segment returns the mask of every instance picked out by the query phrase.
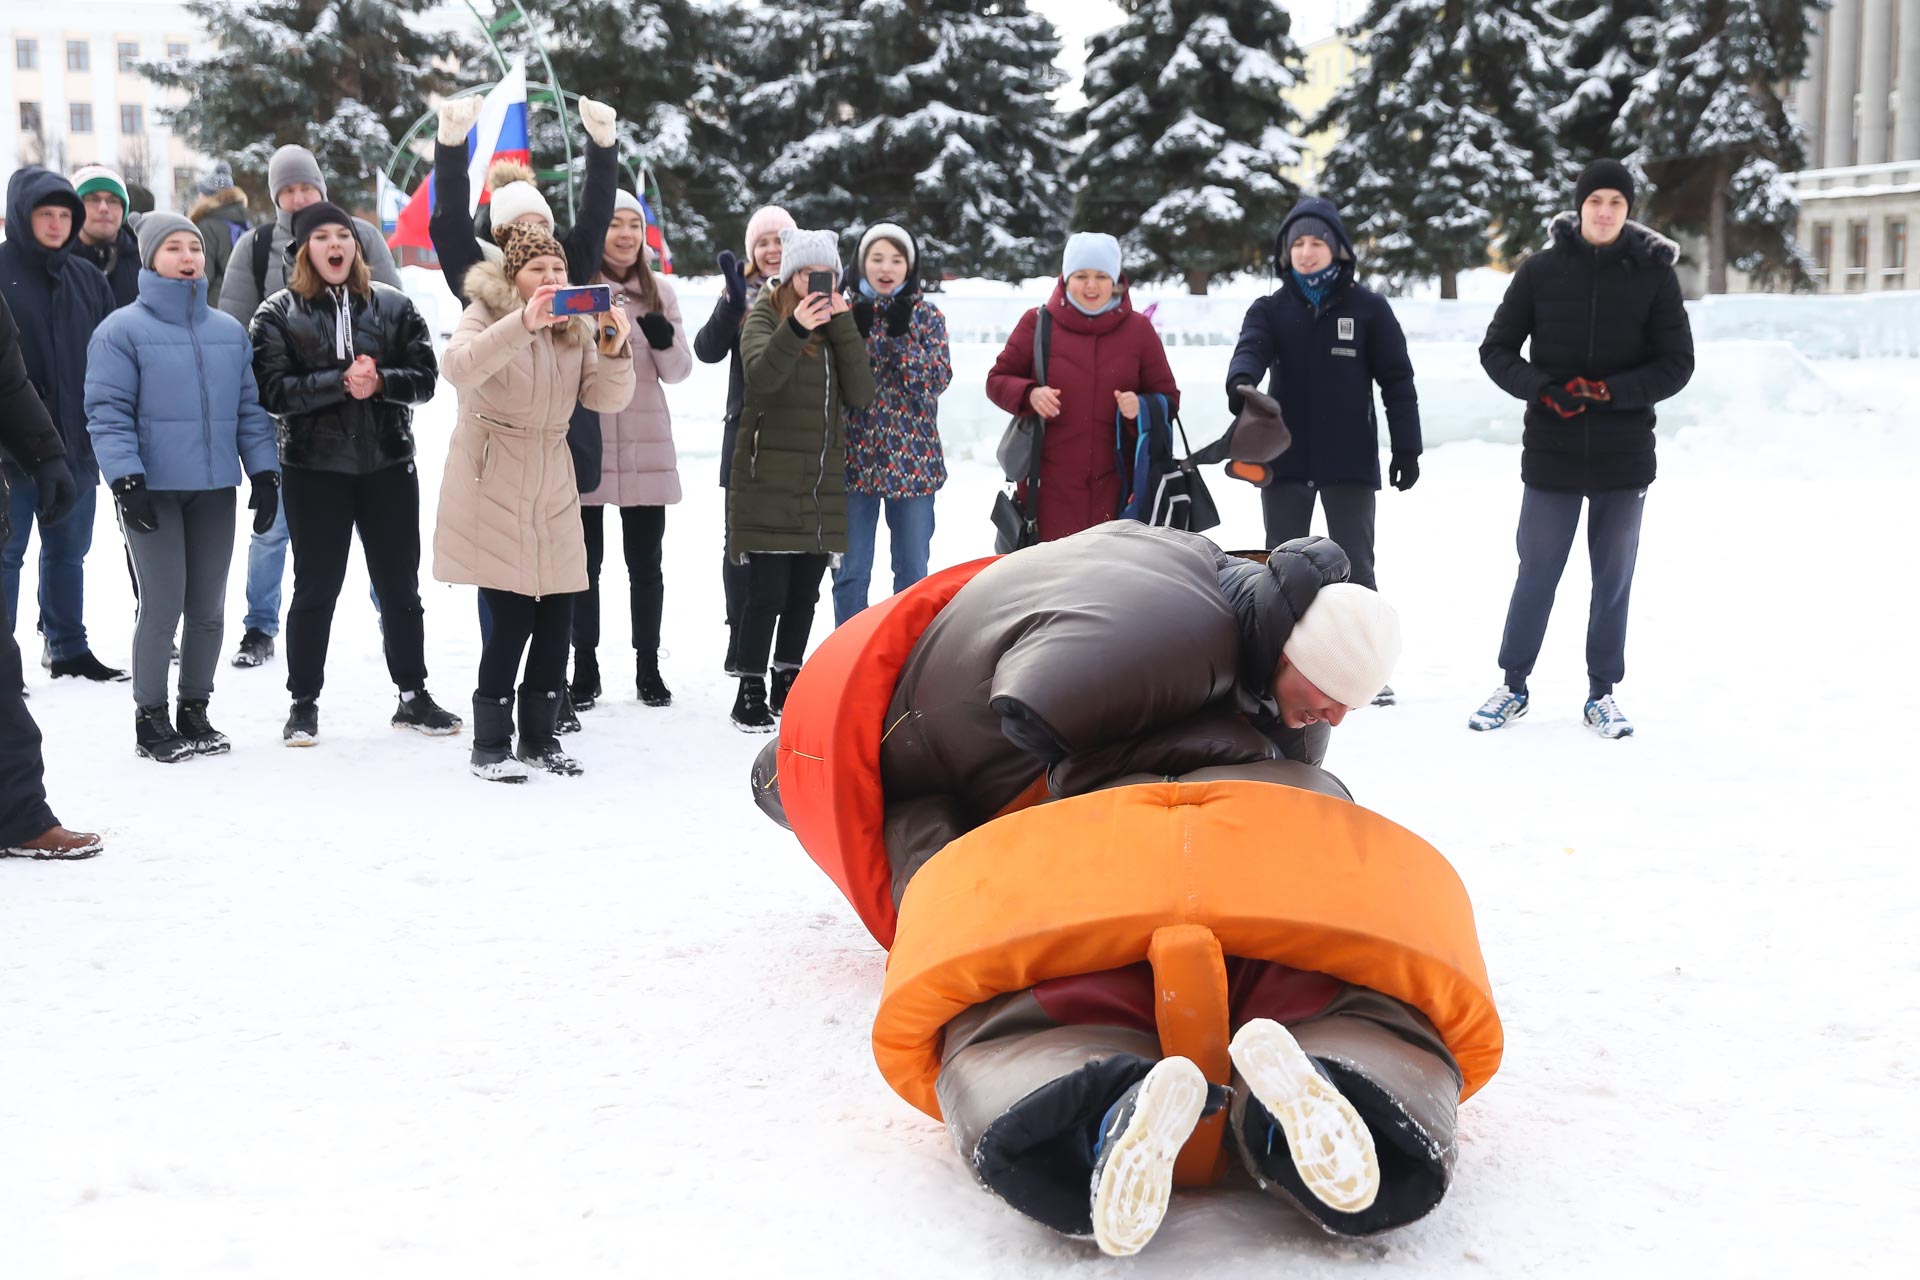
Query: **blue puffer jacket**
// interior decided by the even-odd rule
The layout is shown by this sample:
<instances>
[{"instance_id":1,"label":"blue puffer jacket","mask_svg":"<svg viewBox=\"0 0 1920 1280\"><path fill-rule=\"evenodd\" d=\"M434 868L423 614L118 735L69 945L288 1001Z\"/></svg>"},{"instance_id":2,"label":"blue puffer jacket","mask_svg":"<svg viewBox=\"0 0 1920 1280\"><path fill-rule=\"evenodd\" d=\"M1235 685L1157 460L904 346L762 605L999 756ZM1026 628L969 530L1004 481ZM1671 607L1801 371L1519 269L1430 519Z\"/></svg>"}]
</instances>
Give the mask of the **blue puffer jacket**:
<instances>
[{"instance_id":1,"label":"blue puffer jacket","mask_svg":"<svg viewBox=\"0 0 1920 1280\"><path fill-rule=\"evenodd\" d=\"M1423 451L1417 397L1405 337L1386 299L1354 282L1354 253L1335 205L1313 196L1299 202L1284 221L1274 247L1283 281L1279 291L1254 303L1247 312L1227 377L1230 405L1237 414L1240 404L1233 387L1272 375L1267 392L1277 400L1294 442L1273 464L1276 480L1311 484L1381 486L1374 388L1377 382L1386 410L1392 453L1417 455ZM1336 254L1341 270L1317 308L1306 299L1289 272L1285 248L1287 225L1306 216L1326 222L1338 239Z\"/></svg>"},{"instance_id":2,"label":"blue puffer jacket","mask_svg":"<svg viewBox=\"0 0 1920 1280\"><path fill-rule=\"evenodd\" d=\"M109 482L142 473L150 490L191 491L236 487L244 476L279 472L274 423L259 403L248 334L237 320L208 306L206 280L172 280L149 269L141 271L139 301L115 313L99 326L89 348L85 400L89 431L102 474Z\"/></svg>"}]
</instances>

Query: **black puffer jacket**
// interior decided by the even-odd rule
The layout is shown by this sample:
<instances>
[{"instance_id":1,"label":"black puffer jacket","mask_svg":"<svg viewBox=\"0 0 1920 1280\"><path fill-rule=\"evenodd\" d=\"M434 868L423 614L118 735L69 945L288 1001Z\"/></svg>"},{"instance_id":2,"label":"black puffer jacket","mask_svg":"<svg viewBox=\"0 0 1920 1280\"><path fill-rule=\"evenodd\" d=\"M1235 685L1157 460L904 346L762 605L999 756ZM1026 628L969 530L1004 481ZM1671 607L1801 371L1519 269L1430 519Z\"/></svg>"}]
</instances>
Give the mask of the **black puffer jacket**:
<instances>
[{"instance_id":1,"label":"black puffer jacket","mask_svg":"<svg viewBox=\"0 0 1920 1280\"><path fill-rule=\"evenodd\" d=\"M1676 273L1677 244L1632 221L1613 245L1598 249L1581 238L1577 214L1569 212L1554 218L1549 248L1528 258L1515 274L1480 348L1482 366L1499 387L1527 402L1521 475L1526 484L1543 489L1587 492L1645 487L1655 479L1654 405L1678 393L1690 380L1694 366L1693 341ZM1612 398L1564 420L1539 401L1543 390L1576 378L1605 381ZM1529 358L1519 353L1530 337Z\"/></svg>"},{"instance_id":2,"label":"black puffer jacket","mask_svg":"<svg viewBox=\"0 0 1920 1280\"><path fill-rule=\"evenodd\" d=\"M405 293L375 282L370 296L346 293L351 316L350 342L340 342L339 294L332 290L312 300L285 289L271 296L256 313L251 326L254 370L262 405L278 419L280 455L283 465L346 474L366 474L413 459L412 408L433 396L439 374L428 327ZM385 382L381 390L366 400L355 399L346 390L343 374L359 353L371 357Z\"/></svg>"},{"instance_id":3,"label":"black puffer jacket","mask_svg":"<svg viewBox=\"0 0 1920 1280\"><path fill-rule=\"evenodd\" d=\"M4 297L0 295L0 453L23 473L30 473L38 464L66 456L62 441L45 406L30 381L22 355L16 323ZM6 468L0 468L0 542L10 534L9 476ZM19 483L34 484L29 475L21 474Z\"/></svg>"},{"instance_id":4,"label":"black puffer jacket","mask_svg":"<svg viewBox=\"0 0 1920 1280\"><path fill-rule=\"evenodd\" d=\"M740 336L745 317L758 297L764 283L756 278L748 281L746 302L735 304L723 293L693 341L694 353L701 362L711 364L729 360L729 378L720 457L719 482L722 488L728 488L744 396L745 384L740 349Z\"/></svg>"}]
</instances>

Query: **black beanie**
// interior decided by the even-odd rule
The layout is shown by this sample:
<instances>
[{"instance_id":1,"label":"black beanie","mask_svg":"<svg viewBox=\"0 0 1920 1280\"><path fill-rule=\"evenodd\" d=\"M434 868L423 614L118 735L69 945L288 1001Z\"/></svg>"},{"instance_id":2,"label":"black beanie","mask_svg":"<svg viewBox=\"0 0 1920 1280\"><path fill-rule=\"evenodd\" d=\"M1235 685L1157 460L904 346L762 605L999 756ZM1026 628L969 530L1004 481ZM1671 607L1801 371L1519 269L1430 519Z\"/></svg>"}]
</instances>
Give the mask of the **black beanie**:
<instances>
[{"instance_id":1,"label":"black beanie","mask_svg":"<svg viewBox=\"0 0 1920 1280\"><path fill-rule=\"evenodd\" d=\"M319 227L330 224L341 226L358 239L352 217L343 209L327 201L319 201L292 214L290 253L296 253Z\"/></svg>"},{"instance_id":2,"label":"black beanie","mask_svg":"<svg viewBox=\"0 0 1920 1280\"><path fill-rule=\"evenodd\" d=\"M1612 189L1621 192L1631 209L1635 199L1635 183L1631 172L1617 160L1601 159L1589 164L1581 173L1576 183L1574 207L1578 211L1593 192L1603 189Z\"/></svg>"}]
</instances>

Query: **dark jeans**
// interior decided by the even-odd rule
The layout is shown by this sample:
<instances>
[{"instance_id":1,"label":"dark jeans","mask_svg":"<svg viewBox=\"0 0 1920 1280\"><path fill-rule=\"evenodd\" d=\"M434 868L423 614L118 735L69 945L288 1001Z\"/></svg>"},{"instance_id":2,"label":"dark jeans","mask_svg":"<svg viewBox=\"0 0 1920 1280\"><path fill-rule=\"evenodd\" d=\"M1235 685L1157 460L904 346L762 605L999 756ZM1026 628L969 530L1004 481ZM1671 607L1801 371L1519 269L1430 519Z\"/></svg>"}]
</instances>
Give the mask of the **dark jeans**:
<instances>
[{"instance_id":1,"label":"dark jeans","mask_svg":"<svg viewBox=\"0 0 1920 1280\"><path fill-rule=\"evenodd\" d=\"M480 697L499 699L513 696L524 650L526 660L524 683L533 690L556 693L564 688L569 636L576 594L559 594L536 598L491 588L480 589L492 622L485 640L478 675L477 692Z\"/></svg>"},{"instance_id":2,"label":"dark jeans","mask_svg":"<svg viewBox=\"0 0 1920 1280\"><path fill-rule=\"evenodd\" d=\"M1376 490L1364 485L1311 486L1304 482L1275 482L1260 493L1269 549L1310 534L1316 493L1325 513L1328 535L1346 553L1351 564L1350 581L1377 591L1374 557Z\"/></svg>"},{"instance_id":3,"label":"dark jeans","mask_svg":"<svg viewBox=\"0 0 1920 1280\"><path fill-rule=\"evenodd\" d=\"M1588 546L1592 583L1586 650L1591 696L1608 694L1625 673L1624 652L1630 593L1636 561L1646 491L1630 489L1589 493L1550 491L1528 486L1524 493L1516 538L1520 563L1498 658L1510 690L1523 690L1543 642L1557 587L1575 536L1583 504L1588 508Z\"/></svg>"},{"instance_id":4,"label":"dark jeans","mask_svg":"<svg viewBox=\"0 0 1920 1280\"><path fill-rule=\"evenodd\" d=\"M24 702L21 654L10 630L0 632L0 847L16 846L34 838L58 824L46 801L43 780L42 737Z\"/></svg>"},{"instance_id":5,"label":"dark jeans","mask_svg":"<svg viewBox=\"0 0 1920 1280\"><path fill-rule=\"evenodd\" d=\"M390 676L398 689L411 692L424 688L427 674L424 656L423 611L417 590L420 557L419 486L414 464L407 462L361 476L289 466L283 469L282 494L294 564L294 592L285 627L289 691L295 699L315 698L321 693L335 605L343 584L355 530L359 533L375 598L379 603L383 645Z\"/></svg>"},{"instance_id":6,"label":"dark jeans","mask_svg":"<svg viewBox=\"0 0 1920 1280\"><path fill-rule=\"evenodd\" d=\"M752 553L747 560L747 593L741 625L736 667L743 675L765 675L770 658L776 668L797 669L804 659L822 584L831 557L824 554L794 554Z\"/></svg>"},{"instance_id":7,"label":"dark jeans","mask_svg":"<svg viewBox=\"0 0 1920 1280\"><path fill-rule=\"evenodd\" d=\"M629 577L632 642L635 651L650 655L659 650L664 591L662 552L666 510L664 506L618 507L622 528L622 550ZM581 506L585 536L589 583L587 591L576 598L572 637L575 649L596 650L600 640L600 600L599 581L605 555L604 505Z\"/></svg>"},{"instance_id":8,"label":"dark jeans","mask_svg":"<svg viewBox=\"0 0 1920 1280\"><path fill-rule=\"evenodd\" d=\"M37 489L31 477L12 471L10 499L12 532L0 549L0 589L10 630L18 620L18 599L20 579L31 536L37 528L40 536L38 614L43 624L49 653L55 661L80 657L90 650L83 619L84 589L83 562L91 547L99 485L80 484L73 511L51 527L41 522L37 508Z\"/></svg>"}]
</instances>

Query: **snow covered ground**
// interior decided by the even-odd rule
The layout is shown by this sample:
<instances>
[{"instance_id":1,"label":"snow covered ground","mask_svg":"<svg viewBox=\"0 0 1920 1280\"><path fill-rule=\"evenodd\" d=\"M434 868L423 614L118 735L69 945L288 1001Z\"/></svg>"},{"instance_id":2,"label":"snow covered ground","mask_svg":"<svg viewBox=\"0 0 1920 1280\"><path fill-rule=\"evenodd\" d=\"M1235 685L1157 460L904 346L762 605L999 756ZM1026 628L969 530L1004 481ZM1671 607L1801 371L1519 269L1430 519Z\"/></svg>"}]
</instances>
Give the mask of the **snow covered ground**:
<instances>
[{"instance_id":1,"label":"snow covered ground","mask_svg":"<svg viewBox=\"0 0 1920 1280\"><path fill-rule=\"evenodd\" d=\"M721 385L706 367L676 392L689 500L669 517L668 711L641 708L624 673L623 569L609 565L608 699L571 743L588 774L504 789L465 774L466 740L430 741L388 729L391 700L360 569L342 595L317 749L283 750L284 666L220 671L213 718L236 740L231 756L164 768L133 757L128 689L49 682L28 655L32 710L47 733L48 785L63 820L107 832L108 853L86 864L0 862L0 1275L66 1277L1185 1276L1910 1274L1911 1194L1920 1184L1920 879L1913 871L1915 557L1920 450L1904 413L1743 404L1667 440L1647 512L1624 704L1641 736L1604 743L1579 726L1585 564L1576 549L1526 721L1499 735L1468 735L1463 721L1499 678L1493 660L1511 576L1518 447L1475 440L1430 451L1415 491L1382 496L1379 573L1407 624L1399 708L1361 711L1337 733L1331 763L1364 802L1425 835L1454 860L1471 892L1509 1043L1503 1071L1464 1110L1456 1185L1430 1219L1377 1240L1335 1242L1245 1185L1180 1197L1158 1240L1133 1263L1111 1263L1020 1218L973 1185L942 1130L889 1093L867 1048L884 959L824 877L747 799L752 740L727 727L712 448ZM451 707L466 703L478 652L471 591L426 587L432 689ZM102 507L87 612L100 655L125 662L132 614L110 514ZM940 501L939 564L984 551L992 475L965 461ZM1920 362L1816 367L1865 404L1910 405ZM1216 478L1228 546L1260 542L1255 492ZM453 399L445 390L422 424L422 487L435 493ZM230 582L229 650L242 609L243 553Z\"/></svg>"}]
</instances>

